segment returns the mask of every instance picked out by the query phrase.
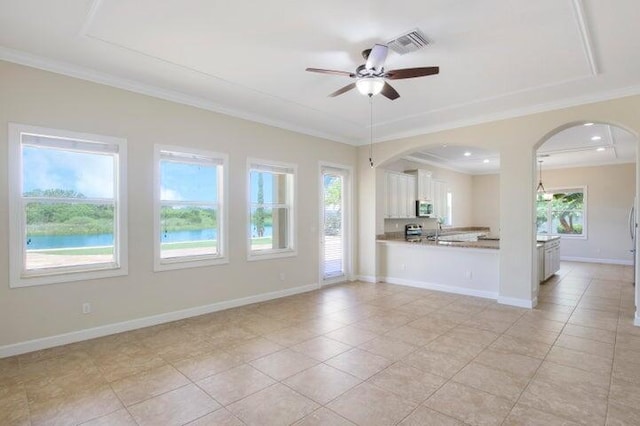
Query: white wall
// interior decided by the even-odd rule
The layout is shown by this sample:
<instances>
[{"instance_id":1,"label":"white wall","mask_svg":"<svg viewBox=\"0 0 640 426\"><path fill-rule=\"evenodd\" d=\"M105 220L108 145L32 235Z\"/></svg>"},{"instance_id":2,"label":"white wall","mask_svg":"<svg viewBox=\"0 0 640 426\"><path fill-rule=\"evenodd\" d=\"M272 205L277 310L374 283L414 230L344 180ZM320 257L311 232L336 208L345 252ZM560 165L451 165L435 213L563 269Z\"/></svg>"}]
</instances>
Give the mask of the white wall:
<instances>
[{"instance_id":1,"label":"white wall","mask_svg":"<svg viewBox=\"0 0 640 426\"><path fill-rule=\"evenodd\" d=\"M355 166L356 149L351 146L320 139L67 77L0 61L0 347L25 341L199 306L318 283L319 251L318 227L319 207L319 160ZM120 137L128 139L129 275L123 277L13 289L8 285L8 227L7 122L12 122ZM200 148L229 154L230 203L229 210L230 263L226 265L153 273L153 147L155 143ZM246 161L248 156L298 164L298 198L297 203L298 255L292 258L250 262L246 261ZM82 302L92 302L93 312L89 315L82 315ZM285 273L285 280L280 280L280 272Z\"/></svg>"}]
</instances>

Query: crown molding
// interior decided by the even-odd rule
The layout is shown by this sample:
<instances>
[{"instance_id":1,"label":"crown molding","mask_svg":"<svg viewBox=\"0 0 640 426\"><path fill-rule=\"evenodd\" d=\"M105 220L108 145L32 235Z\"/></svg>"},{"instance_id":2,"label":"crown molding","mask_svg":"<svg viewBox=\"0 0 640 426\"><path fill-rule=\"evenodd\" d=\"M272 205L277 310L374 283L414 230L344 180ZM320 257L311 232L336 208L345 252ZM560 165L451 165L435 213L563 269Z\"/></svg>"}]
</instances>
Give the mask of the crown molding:
<instances>
[{"instance_id":1,"label":"crown molding","mask_svg":"<svg viewBox=\"0 0 640 426\"><path fill-rule=\"evenodd\" d=\"M590 31L584 7L583 0L573 0L572 3L574 14L583 46L583 50L590 68L591 74L596 77L599 73L599 69Z\"/></svg>"},{"instance_id":2,"label":"crown molding","mask_svg":"<svg viewBox=\"0 0 640 426\"><path fill-rule=\"evenodd\" d=\"M213 112L278 128L310 136L350 145L354 145L354 142L337 135L320 132L286 122L269 119L259 115L247 113L236 109L231 109L206 99L184 94L180 92L166 89L132 80L114 76L88 68L79 66L0 46L0 60L10 62L59 74L121 89L136 93L161 99L206 110Z\"/></svg>"},{"instance_id":3,"label":"crown molding","mask_svg":"<svg viewBox=\"0 0 640 426\"><path fill-rule=\"evenodd\" d=\"M91 69L0 46L0 60L27 66L125 90L238 118L314 137L355 146L364 146L370 141L362 139L350 139L337 135L318 131L290 123L266 118L262 116L224 107L207 99L193 96L128 79L118 77ZM374 139L374 143L379 143L476 125L588 104L640 94L640 85L627 87L550 102L483 115L467 119L452 121L391 134Z\"/></svg>"}]
</instances>

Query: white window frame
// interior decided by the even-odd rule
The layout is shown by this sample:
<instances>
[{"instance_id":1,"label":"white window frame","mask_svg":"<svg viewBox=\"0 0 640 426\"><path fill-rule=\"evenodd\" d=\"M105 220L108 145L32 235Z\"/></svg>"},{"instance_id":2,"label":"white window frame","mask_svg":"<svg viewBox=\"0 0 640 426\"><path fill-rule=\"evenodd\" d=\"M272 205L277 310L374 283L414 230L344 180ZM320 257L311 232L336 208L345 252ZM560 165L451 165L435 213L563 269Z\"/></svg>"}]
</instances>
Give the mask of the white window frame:
<instances>
[{"instance_id":1,"label":"white window frame","mask_svg":"<svg viewBox=\"0 0 640 426\"><path fill-rule=\"evenodd\" d=\"M154 150L154 271L161 271L218 265L229 263L228 252L228 229L227 222L228 202L227 198L228 178L228 154L178 146L155 144ZM218 227L217 232L218 254L193 255L162 259L161 254L161 235L162 231L161 218L161 209L164 204L161 199L161 172L160 163L163 158L162 152L174 153L180 162L190 163L189 156L193 156L193 163L202 164L204 159L219 163L217 186L218 199L217 204L217 219ZM196 206L210 203L195 202ZM178 204L172 202L167 204Z\"/></svg>"},{"instance_id":2,"label":"white window frame","mask_svg":"<svg viewBox=\"0 0 640 426\"><path fill-rule=\"evenodd\" d=\"M10 218L9 241L10 245L9 268L10 287L15 288L128 275L127 196L126 192L127 162L127 139L13 123L9 123L8 145L9 151L8 161L9 165L9 204ZM114 159L114 262L39 269L26 271L26 217L24 213L25 200L22 194L23 183L22 134L27 135L36 135L61 140L60 150L65 149L63 140L72 140L88 149L78 149L79 152L98 152L91 149L91 144L113 147L115 152Z\"/></svg>"},{"instance_id":3,"label":"white window frame","mask_svg":"<svg viewBox=\"0 0 640 426\"><path fill-rule=\"evenodd\" d=\"M561 234L557 232L552 232L545 235L549 235L558 236L562 239L587 240L588 238L587 232L588 228L588 197L587 186L576 185L576 186L559 187L547 189L547 193L553 194L557 193L574 192L581 190L583 194L583 230L582 234L578 235L572 234ZM549 212L546 219L550 226L551 221L549 221Z\"/></svg>"},{"instance_id":4,"label":"white window frame","mask_svg":"<svg viewBox=\"0 0 640 426\"><path fill-rule=\"evenodd\" d=\"M246 240L247 244L247 259L250 261L263 260L297 256L297 234L296 230L297 216L297 164L286 163L270 160L247 158L247 217L246 222L247 236ZM287 189L287 199L285 203L273 204L266 203L263 205L273 208L279 208L286 207L289 211L287 227L288 227L288 247L283 249L251 250L251 211L253 207L257 207L259 204L251 202L251 172L257 170L268 171L291 170L290 186Z\"/></svg>"}]
</instances>

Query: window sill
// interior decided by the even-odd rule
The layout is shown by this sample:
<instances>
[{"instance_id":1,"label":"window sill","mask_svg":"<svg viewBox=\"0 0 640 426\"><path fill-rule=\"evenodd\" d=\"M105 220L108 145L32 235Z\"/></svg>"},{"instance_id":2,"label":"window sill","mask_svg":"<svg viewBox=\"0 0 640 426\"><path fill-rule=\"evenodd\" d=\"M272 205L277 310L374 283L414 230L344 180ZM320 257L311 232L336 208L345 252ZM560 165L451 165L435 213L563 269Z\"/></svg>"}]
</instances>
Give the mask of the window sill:
<instances>
[{"instance_id":1,"label":"window sill","mask_svg":"<svg viewBox=\"0 0 640 426\"><path fill-rule=\"evenodd\" d=\"M275 259L282 258L293 257L297 256L297 250L290 249L292 250L268 250L270 251L265 250L261 252L249 252L247 259L249 261L255 261Z\"/></svg>"},{"instance_id":2,"label":"window sill","mask_svg":"<svg viewBox=\"0 0 640 426\"><path fill-rule=\"evenodd\" d=\"M12 276L10 279L10 288L18 288L80 281L98 279L128 275L128 267L120 265L119 267L115 266L96 267L95 269L87 269L71 272L67 271L53 272L44 272L40 274L33 273L28 275Z\"/></svg>"},{"instance_id":3,"label":"window sill","mask_svg":"<svg viewBox=\"0 0 640 426\"><path fill-rule=\"evenodd\" d=\"M156 258L154 264L154 272L160 272L172 270L195 268L221 265L229 263L229 259L225 257L217 257L215 258L192 258L160 259Z\"/></svg>"}]
</instances>

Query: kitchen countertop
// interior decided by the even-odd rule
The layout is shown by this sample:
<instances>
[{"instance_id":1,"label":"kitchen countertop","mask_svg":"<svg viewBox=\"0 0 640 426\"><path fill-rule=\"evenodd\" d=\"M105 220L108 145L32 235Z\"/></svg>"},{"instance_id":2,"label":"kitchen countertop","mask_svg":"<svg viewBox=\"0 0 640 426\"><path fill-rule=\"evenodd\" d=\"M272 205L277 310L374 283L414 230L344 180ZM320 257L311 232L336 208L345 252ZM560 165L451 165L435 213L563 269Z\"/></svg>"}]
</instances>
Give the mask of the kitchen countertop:
<instances>
[{"instance_id":1,"label":"kitchen countertop","mask_svg":"<svg viewBox=\"0 0 640 426\"><path fill-rule=\"evenodd\" d=\"M499 240L489 240L467 241L439 241L431 240L426 237L414 238L406 238L403 236L379 236L377 239L378 242L388 242L401 243L419 246L431 246L467 248L492 249L496 250L499 249Z\"/></svg>"},{"instance_id":2,"label":"kitchen countertop","mask_svg":"<svg viewBox=\"0 0 640 426\"><path fill-rule=\"evenodd\" d=\"M542 243L560 239L560 236L556 235L537 235L537 242L538 242Z\"/></svg>"}]
</instances>

